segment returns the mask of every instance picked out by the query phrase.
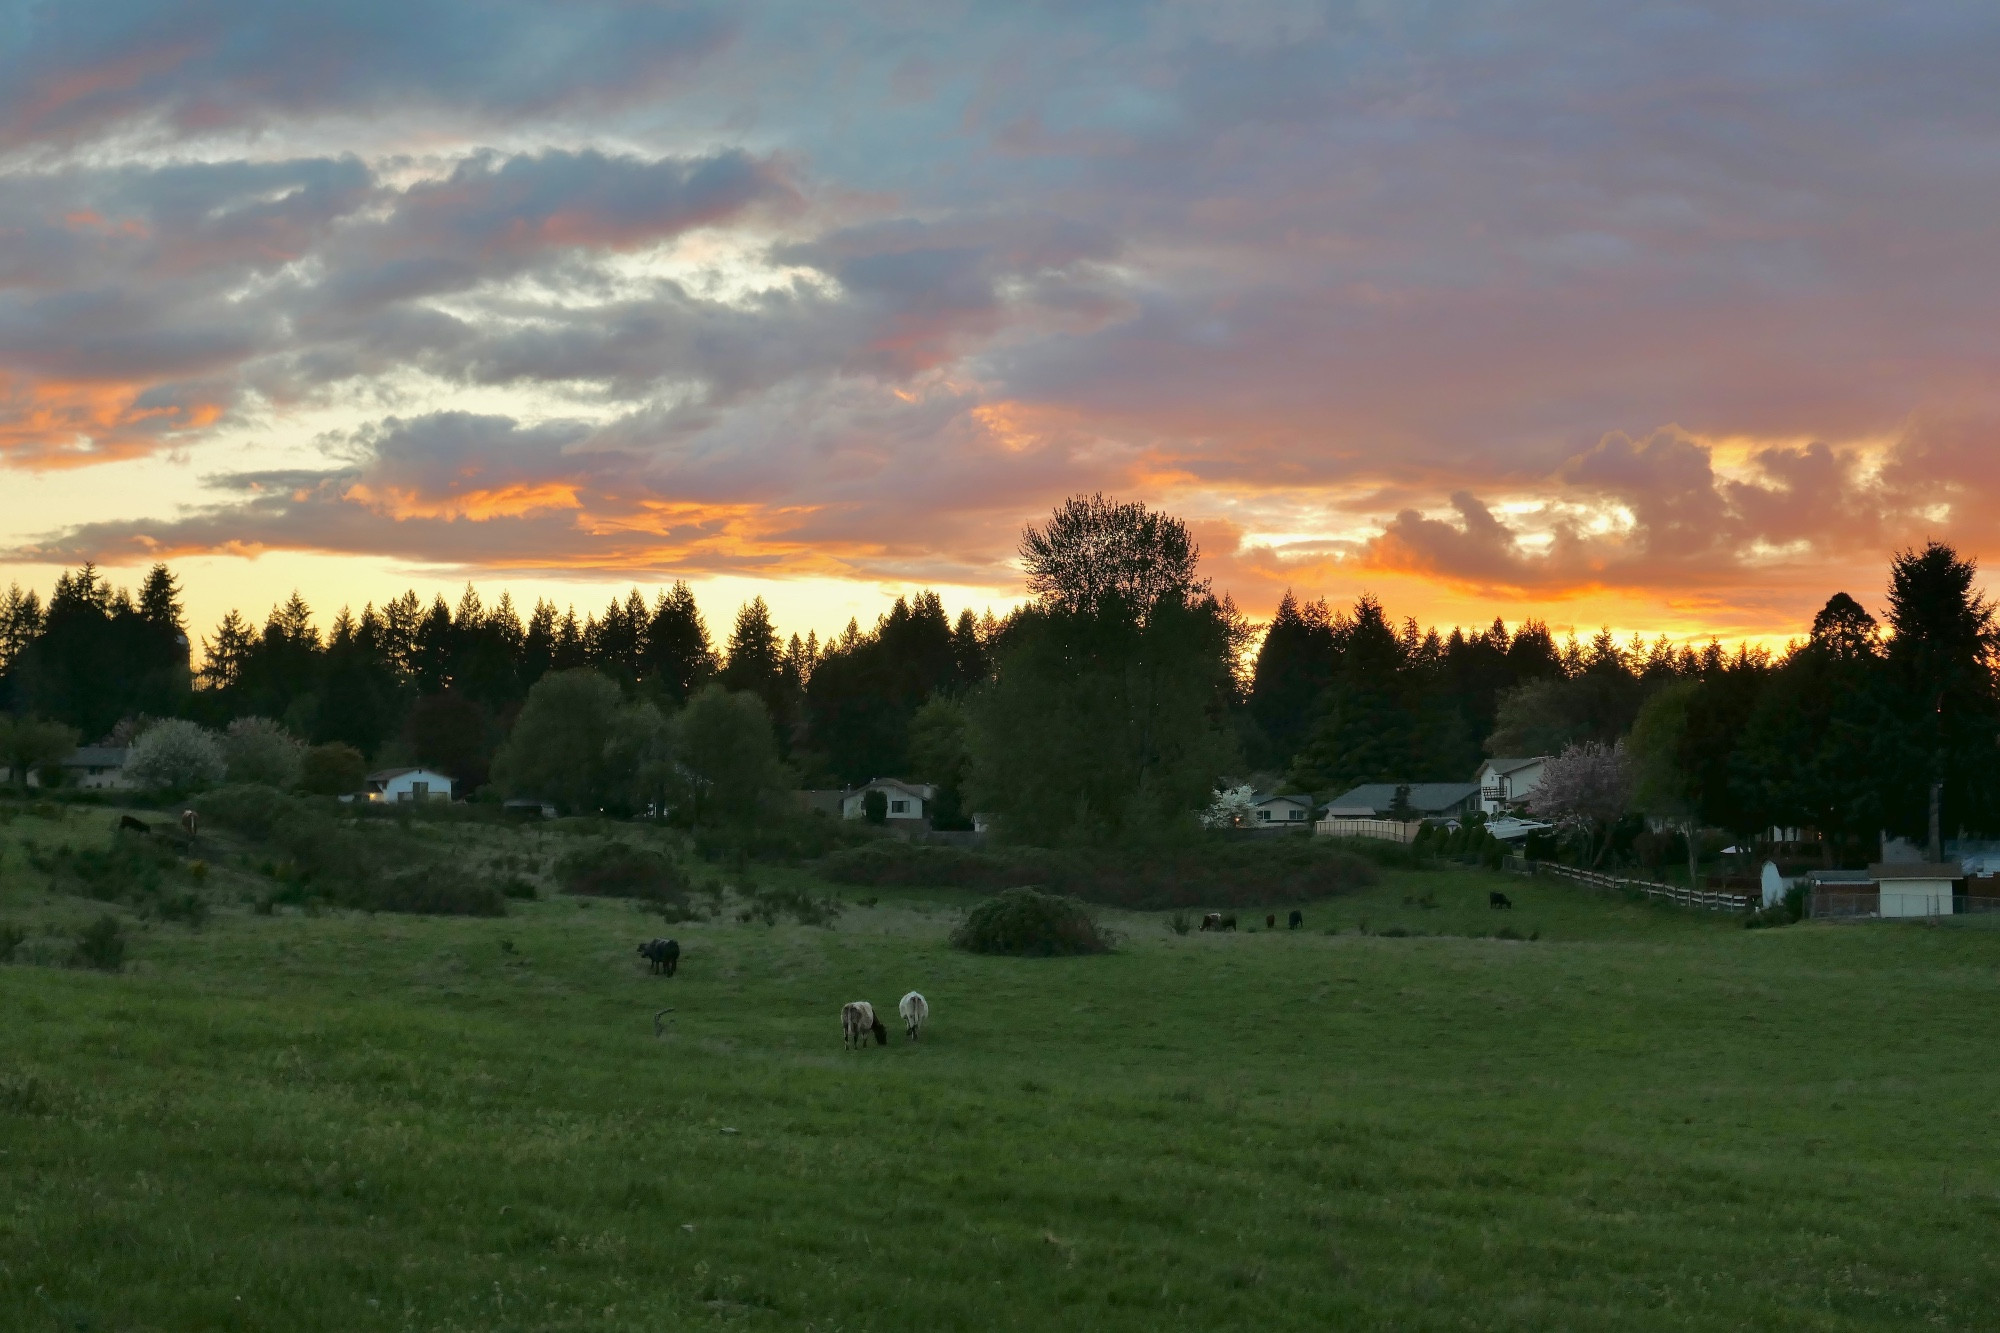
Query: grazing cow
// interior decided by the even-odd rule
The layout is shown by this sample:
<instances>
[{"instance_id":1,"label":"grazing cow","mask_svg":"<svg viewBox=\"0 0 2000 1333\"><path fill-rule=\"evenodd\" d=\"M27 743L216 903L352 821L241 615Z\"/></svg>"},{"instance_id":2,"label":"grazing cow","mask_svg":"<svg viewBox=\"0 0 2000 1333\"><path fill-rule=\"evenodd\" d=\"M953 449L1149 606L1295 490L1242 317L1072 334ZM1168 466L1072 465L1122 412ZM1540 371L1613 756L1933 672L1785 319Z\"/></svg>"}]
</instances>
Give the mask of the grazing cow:
<instances>
[{"instance_id":1,"label":"grazing cow","mask_svg":"<svg viewBox=\"0 0 2000 1333\"><path fill-rule=\"evenodd\" d=\"M921 1030L929 1016L929 1006L924 996L913 990L905 995L899 1003L898 1010L906 1025L906 1038L913 1041L918 1039Z\"/></svg>"},{"instance_id":2,"label":"grazing cow","mask_svg":"<svg viewBox=\"0 0 2000 1333\"><path fill-rule=\"evenodd\" d=\"M1267 929L1275 929L1276 919L1275 914L1267 914Z\"/></svg>"},{"instance_id":3,"label":"grazing cow","mask_svg":"<svg viewBox=\"0 0 2000 1333\"><path fill-rule=\"evenodd\" d=\"M121 815L118 826L120 832L133 832L141 834L149 834L151 830L148 824L130 815Z\"/></svg>"},{"instance_id":4,"label":"grazing cow","mask_svg":"<svg viewBox=\"0 0 2000 1333\"><path fill-rule=\"evenodd\" d=\"M1303 925L1303 916L1301 911L1295 909L1290 912L1288 920L1288 929L1295 930L1300 929Z\"/></svg>"},{"instance_id":5,"label":"grazing cow","mask_svg":"<svg viewBox=\"0 0 2000 1333\"><path fill-rule=\"evenodd\" d=\"M1220 913L1211 912L1204 915L1200 927L1201 931L1221 930L1222 926L1222 917Z\"/></svg>"},{"instance_id":6,"label":"grazing cow","mask_svg":"<svg viewBox=\"0 0 2000 1333\"><path fill-rule=\"evenodd\" d=\"M842 1011L843 1044L846 1048L858 1050L865 1045L867 1035L872 1032L878 1045L887 1045L886 1029L876 1016L872 1004L866 1001L857 1001L844 1004Z\"/></svg>"},{"instance_id":7,"label":"grazing cow","mask_svg":"<svg viewBox=\"0 0 2000 1333\"><path fill-rule=\"evenodd\" d=\"M180 817L180 824L184 833L191 841L197 836L198 818L197 812L192 809L184 809Z\"/></svg>"},{"instance_id":8,"label":"grazing cow","mask_svg":"<svg viewBox=\"0 0 2000 1333\"><path fill-rule=\"evenodd\" d=\"M637 952L649 961L649 972L658 975L672 976L676 974L680 948L676 940L655 938L639 946Z\"/></svg>"},{"instance_id":9,"label":"grazing cow","mask_svg":"<svg viewBox=\"0 0 2000 1333\"><path fill-rule=\"evenodd\" d=\"M1509 897L1504 892L1492 891L1489 895L1489 909L1502 909L1511 910L1513 905Z\"/></svg>"},{"instance_id":10,"label":"grazing cow","mask_svg":"<svg viewBox=\"0 0 2000 1333\"><path fill-rule=\"evenodd\" d=\"M1233 932L1237 930L1237 919L1234 913L1222 916L1218 929Z\"/></svg>"}]
</instances>

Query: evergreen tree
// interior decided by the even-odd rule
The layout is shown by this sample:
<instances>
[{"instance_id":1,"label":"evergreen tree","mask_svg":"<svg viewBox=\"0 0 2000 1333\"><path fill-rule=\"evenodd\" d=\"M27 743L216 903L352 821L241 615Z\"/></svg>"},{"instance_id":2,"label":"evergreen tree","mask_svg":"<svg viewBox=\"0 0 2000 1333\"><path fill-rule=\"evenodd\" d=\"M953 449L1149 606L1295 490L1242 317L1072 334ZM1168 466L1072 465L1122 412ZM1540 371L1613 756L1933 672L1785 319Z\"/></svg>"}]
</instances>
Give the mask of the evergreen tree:
<instances>
[{"instance_id":1,"label":"evergreen tree","mask_svg":"<svg viewBox=\"0 0 2000 1333\"><path fill-rule=\"evenodd\" d=\"M683 581L677 581L672 588L658 597L645 636L645 655L640 674L666 699L677 705L683 703L716 673L717 666L709 634L690 587Z\"/></svg>"}]
</instances>

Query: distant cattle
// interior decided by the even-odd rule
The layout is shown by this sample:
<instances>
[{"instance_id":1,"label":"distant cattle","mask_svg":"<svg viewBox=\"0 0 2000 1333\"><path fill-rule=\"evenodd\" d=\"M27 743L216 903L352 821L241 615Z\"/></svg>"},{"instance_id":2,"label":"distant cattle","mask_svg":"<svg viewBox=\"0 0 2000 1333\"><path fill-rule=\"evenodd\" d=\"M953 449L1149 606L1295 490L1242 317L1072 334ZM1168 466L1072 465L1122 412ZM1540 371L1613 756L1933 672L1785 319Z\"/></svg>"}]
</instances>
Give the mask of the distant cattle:
<instances>
[{"instance_id":1,"label":"distant cattle","mask_svg":"<svg viewBox=\"0 0 2000 1333\"><path fill-rule=\"evenodd\" d=\"M1511 910L1513 905L1509 897L1504 892L1492 891L1489 895L1489 909L1502 909Z\"/></svg>"},{"instance_id":2,"label":"distant cattle","mask_svg":"<svg viewBox=\"0 0 2000 1333\"><path fill-rule=\"evenodd\" d=\"M1303 926L1303 916L1301 911L1295 909L1290 912L1288 920L1288 929L1297 930Z\"/></svg>"},{"instance_id":3,"label":"distant cattle","mask_svg":"<svg viewBox=\"0 0 2000 1333\"><path fill-rule=\"evenodd\" d=\"M637 952L649 961L649 973L659 975L672 976L676 974L680 948L676 940L655 938L640 945Z\"/></svg>"},{"instance_id":4,"label":"distant cattle","mask_svg":"<svg viewBox=\"0 0 2000 1333\"><path fill-rule=\"evenodd\" d=\"M886 1029L877 1017L871 1003L863 1000L844 1004L842 1012L843 1045L849 1049L859 1049L865 1045L867 1035L872 1032L878 1046L887 1044Z\"/></svg>"},{"instance_id":5,"label":"distant cattle","mask_svg":"<svg viewBox=\"0 0 2000 1333\"><path fill-rule=\"evenodd\" d=\"M121 815L118 825L119 832L133 832L141 834L149 834L151 830L148 824L130 815Z\"/></svg>"},{"instance_id":6,"label":"distant cattle","mask_svg":"<svg viewBox=\"0 0 2000 1333\"><path fill-rule=\"evenodd\" d=\"M1267 921L1267 929L1275 929L1276 922L1276 918L1275 914L1267 914L1266 923Z\"/></svg>"},{"instance_id":7,"label":"distant cattle","mask_svg":"<svg viewBox=\"0 0 2000 1333\"><path fill-rule=\"evenodd\" d=\"M1204 914L1200 927L1201 931L1221 930L1222 925L1222 914L1215 912Z\"/></svg>"},{"instance_id":8,"label":"distant cattle","mask_svg":"<svg viewBox=\"0 0 2000 1333\"><path fill-rule=\"evenodd\" d=\"M899 1003L898 1010L906 1025L906 1037L913 1041L917 1039L929 1016L929 1007L927 1001L923 995L913 990L905 995Z\"/></svg>"},{"instance_id":9,"label":"distant cattle","mask_svg":"<svg viewBox=\"0 0 2000 1333\"><path fill-rule=\"evenodd\" d=\"M180 824L183 831L189 839L193 839L197 836L198 820L197 812L192 809L184 809L180 817Z\"/></svg>"},{"instance_id":10,"label":"distant cattle","mask_svg":"<svg viewBox=\"0 0 2000 1333\"><path fill-rule=\"evenodd\" d=\"M1232 932L1237 930L1238 925L1236 917L1233 913L1222 915L1218 929Z\"/></svg>"}]
</instances>

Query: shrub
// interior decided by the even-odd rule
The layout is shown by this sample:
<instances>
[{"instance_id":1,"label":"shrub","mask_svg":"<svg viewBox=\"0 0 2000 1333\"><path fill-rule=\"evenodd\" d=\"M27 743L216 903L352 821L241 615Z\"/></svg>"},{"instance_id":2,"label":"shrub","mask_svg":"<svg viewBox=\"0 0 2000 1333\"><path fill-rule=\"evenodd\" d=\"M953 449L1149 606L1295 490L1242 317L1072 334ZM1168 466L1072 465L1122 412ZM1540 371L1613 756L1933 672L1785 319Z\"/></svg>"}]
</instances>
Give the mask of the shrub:
<instances>
[{"instance_id":1,"label":"shrub","mask_svg":"<svg viewBox=\"0 0 2000 1333\"><path fill-rule=\"evenodd\" d=\"M651 901L680 900L688 891L688 881L675 861L651 849L618 842L605 841L579 847L562 858L557 870L564 892L577 895L639 898Z\"/></svg>"},{"instance_id":2,"label":"shrub","mask_svg":"<svg viewBox=\"0 0 2000 1333\"><path fill-rule=\"evenodd\" d=\"M198 928L205 924L209 916L209 906L200 895L190 892L160 898L157 904L158 915L165 920L180 921L194 928Z\"/></svg>"},{"instance_id":3,"label":"shrub","mask_svg":"<svg viewBox=\"0 0 2000 1333\"><path fill-rule=\"evenodd\" d=\"M83 966L108 971L117 971L122 968L127 946L119 919L106 913L81 932L71 958L71 966Z\"/></svg>"},{"instance_id":4,"label":"shrub","mask_svg":"<svg viewBox=\"0 0 2000 1333\"><path fill-rule=\"evenodd\" d=\"M11 922L0 923L0 964L11 963L21 945L27 938L25 930Z\"/></svg>"},{"instance_id":5,"label":"shrub","mask_svg":"<svg viewBox=\"0 0 2000 1333\"><path fill-rule=\"evenodd\" d=\"M214 735L193 722L182 719L168 719L153 724L133 743L124 770L125 776L137 786L177 795L216 786L225 780L227 767L222 748Z\"/></svg>"},{"instance_id":6,"label":"shrub","mask_svg":"<svg viewBox=\"0 0 2000 1333\"><path fill-rule=\"evenodd\" d=\"M65 845L50 850L30 849L27 856L31 865L49 876L54 888L103 901L144 902L160 894L169 876L178 874L178 858L168 842L142 836L119 835L103 849L78 849Z\"/></svg>"},{"instance_id":7,"label":"shrub","mask_svg":"<svg viewBox=\"0 0 2000 1333\"><path fill-rule=\"evenodd\" d=\"M503 897L512 900L534 900L539 896L535 884L519 876L513 876L501 882L499 888Z\"/></svg>"},{"instance_id":8,"label":"shrub","mask_svg":"<svg viewBox=\"0 0 2000 1333\"><path fill-rule=\"evenodd\" d=\"M452 867L427 867L409 870L346 889L336 899L344 905L372 912L493 917L506 915L505 899L499 889Z\"/></svg>"},{"instance_id":9,"label":"shrub","mask_svg":"<svg viewBox=\"0 0 2000 1333\"><path fill-rule=\"evenodd\" d=\"M267 785L246 783L226 786L204 793L192 802L201 818L221 827L260 841L269 838L283 826L308 816L301 802Z\"/></svg>"},{"instance_id":10,"label":"shrub","mask_svg":"<svg viewBox=\"0 0 2000 1333\"><path fill-rule=\"evenodd\" d=\"M954 947L977 953L1022 956L1046 956L1108 953L1113 941L1083 904L1072 898L1028 888L1014 888L975 907L950 937Z\"/></svg>"}]
</instances>

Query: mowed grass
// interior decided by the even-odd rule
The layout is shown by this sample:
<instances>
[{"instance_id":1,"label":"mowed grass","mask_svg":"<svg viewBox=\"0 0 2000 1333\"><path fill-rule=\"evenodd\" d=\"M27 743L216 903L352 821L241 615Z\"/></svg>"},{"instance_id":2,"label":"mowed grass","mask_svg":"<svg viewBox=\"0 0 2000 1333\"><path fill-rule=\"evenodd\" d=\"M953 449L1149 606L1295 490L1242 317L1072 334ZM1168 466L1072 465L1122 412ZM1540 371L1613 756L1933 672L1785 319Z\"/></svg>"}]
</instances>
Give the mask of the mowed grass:
<instances>
[{"instance_id":1,"label":"mowed grass","mask_svg":"<svg viewBox=\"0 0 2000 1333\"><path fill-rule=\"evenodd\" d=\"M966 895L903 893L849 909L832 930L718 920L670 927L620 902L541 901L496 921L221 911L205 929L133 922L133 962L123 974L0 966L0 1325L20 1329L653 1330L697 1325L828 1330L1346 1328L1420 1329L1991 1328L2000 1305L2000 1044L1994 1039L2000 932L1898 925L1744 931L1734 922L1498 876L1426 872L1306 910L1307 928L1180 936L1157 915L1116 916L1121 952L1078 960L998 960L952 952L943 940ZM83 918L101 908L43 898L10 854L0 919ZM843 1052L838 1007L860 997L886 1011L891 1046ZM633 949L654 932L683 942L680 976L650 978ZM934 1025L907 1045L892 1010L912 986L930 997ZM1491 887L1515 898L1512 914L1486 910ZM1472 938L1506 924L1536 942Z\"/></svg>"}]
</instances>

